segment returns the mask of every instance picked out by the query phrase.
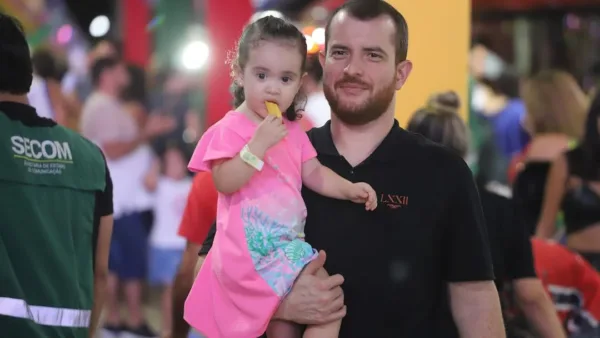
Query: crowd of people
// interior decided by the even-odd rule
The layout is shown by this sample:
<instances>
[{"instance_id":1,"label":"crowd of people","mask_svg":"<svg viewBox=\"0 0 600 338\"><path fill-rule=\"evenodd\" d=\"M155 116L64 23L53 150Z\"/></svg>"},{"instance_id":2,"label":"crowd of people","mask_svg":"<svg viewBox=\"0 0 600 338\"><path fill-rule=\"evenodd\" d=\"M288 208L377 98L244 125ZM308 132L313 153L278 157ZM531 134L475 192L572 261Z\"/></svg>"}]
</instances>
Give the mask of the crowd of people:
<instances>
[{"instance_id":1,"label":"crowd of people","mask_svg":"<svg viewBox=\"0 0 600 338\"><path fill-rule=\"evenodd\" d=\"M0 13L0 138L0 156L6 159L0 174L0 213L5 221L0 230L0 328L16 337L95 337L96 329L101 337L227 338L362 337L600 337L600 96L585 92L567 71L547 70L521 80L481 41L475 40L471 52L472 89L469 126L460 116L463 103L454 91L432 94L403 129L396 119L396 94L410 78L408 25L402 14L388 3L350 0L333 12L327 24L325 49L318 56L308 56L304 36L290 21L269 16L247 24L231 63L234 108L203 134L185 97L194 91L175 73L158 74L151 82L143 69L124 62L117 44L104 40L89 52L87 69L69 73L50 49L30 51L19 22ZM151 328L142 308L144 285L160 287L160 334ZM281 109L281 117L270 113L267 102Z\"/></svg>"}]
</instances>

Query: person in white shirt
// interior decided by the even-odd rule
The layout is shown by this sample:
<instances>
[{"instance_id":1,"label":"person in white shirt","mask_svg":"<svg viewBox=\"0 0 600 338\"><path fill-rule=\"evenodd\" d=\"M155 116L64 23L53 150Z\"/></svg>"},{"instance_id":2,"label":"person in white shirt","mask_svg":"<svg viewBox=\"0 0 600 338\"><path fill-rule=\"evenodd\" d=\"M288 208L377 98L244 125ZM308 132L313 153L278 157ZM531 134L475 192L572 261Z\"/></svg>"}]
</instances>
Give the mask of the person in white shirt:
<instances>
[{"instance_id":1,"label":"person in white shirt","mask_svg":"<svg viewBox=\"0 0 600 338\"><path fill-rule=\"evenodd\" d=\"M145 176L152 164L153 155L148 143L151 138L169 131L174 127L174 121L163 116L150 117L143 128L139 127L133 116L126 111L120 99L123 89L129 84L129 76L124 64L117 58L105 57L96 60L91 69L94 91L88 98L83 109L81 121L81 133L100 146L106 157L114 185L113 201L115 219L109 261L109 278L107 308L104 331L104 337L117 336L123 332L141 337L154 337L155 335L144 321L142 310L142 282L146 276L147 254L147 230L144 226L138 199L140 192L145 190L144 183ZM119 285L124 288L128 314L127 322L123 323L121 319L118 298Z\"/></svg>"},{"instance_id":2,"label":"person in white shirt","mask_svg":"<svg viewBox=\"0 0 600 338\"><path fill-rule=\"evenodd\" d=\"M187 198L192 186L192 179L188 174L185 157L182 149L174 145L168 145L162 156L161 160L156 162L146 178L146 186L148 190L154 192L154 222L150 237L150 242L148 268L148 280L151 285L163 288L161 300L162 330L167 335L172 325L172 285L186 245L186 240L177 234L186 204Z\"/></svg>"},{"instance_id":3,"label":"person in white shirt","mask_svg":"<svg viewBox=\"0 0 600 338\"><path fill-rule=\"evenodd\" d=\"M329 104L324 94L322 85L323 69L319 62L318 57L310 55L307 59L307 75L305 78L302 89L307 96L307 100L304 110L304 117L310 120L312 127L322 127L331 117L331 112Z\"/></svg>"}]
</instances>

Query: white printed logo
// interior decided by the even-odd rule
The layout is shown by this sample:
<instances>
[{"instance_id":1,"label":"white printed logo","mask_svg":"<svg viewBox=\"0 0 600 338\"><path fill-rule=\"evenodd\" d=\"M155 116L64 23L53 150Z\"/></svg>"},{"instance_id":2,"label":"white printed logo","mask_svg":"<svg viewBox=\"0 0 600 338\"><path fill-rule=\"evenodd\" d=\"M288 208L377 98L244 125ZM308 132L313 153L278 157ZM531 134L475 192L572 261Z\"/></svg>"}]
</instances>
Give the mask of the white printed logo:
<instances>
[{"instance_id":1,"label":"white printed logo","mask_svg":"<svg viewBox=\"0 0 600 338\"><path fill-rule=\"evenodd\" d=\"M12 136L11 138L13 157L24 160L24 165L28 167L28 171L37 174L61 174L66 167L66 164L73 164L73 159L71 150L68 142L62 142L51 140L37 140L19 136Z\"/></svg>"}]
</instances>

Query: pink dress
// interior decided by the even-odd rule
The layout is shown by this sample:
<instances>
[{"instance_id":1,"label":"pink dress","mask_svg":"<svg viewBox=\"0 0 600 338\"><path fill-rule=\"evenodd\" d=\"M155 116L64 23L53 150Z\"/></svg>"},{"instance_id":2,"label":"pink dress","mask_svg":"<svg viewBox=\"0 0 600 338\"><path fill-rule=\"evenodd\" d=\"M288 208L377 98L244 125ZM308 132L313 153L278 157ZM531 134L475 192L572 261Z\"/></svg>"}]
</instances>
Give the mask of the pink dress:
<instances>
[{"instance_id":1,"label":"pink dress","mask_svg":"<svg viewBox=\"0 0 600 338\"><path fill-rule=\"evenodd\" d=\"M184 318L194 328L209 338L252 338L261 336L281 301L290 290L295 280L305 265L316 257L316 251L303 240L306 209L301 193L302 182L301 175L302 163L317 156L316 152L299 123L285 120L289 136L267 151L262 171L256 173L247 184L234 194L228 195L219 194L217 213L217 231L213 246L202 267L186 300ZM213 160L234 158L249 141L258 126L241 113L233 111L226 114L224 118L207 130L198 144L189 165L191 171L209 171Z\"/></svg>"}]
</instances>

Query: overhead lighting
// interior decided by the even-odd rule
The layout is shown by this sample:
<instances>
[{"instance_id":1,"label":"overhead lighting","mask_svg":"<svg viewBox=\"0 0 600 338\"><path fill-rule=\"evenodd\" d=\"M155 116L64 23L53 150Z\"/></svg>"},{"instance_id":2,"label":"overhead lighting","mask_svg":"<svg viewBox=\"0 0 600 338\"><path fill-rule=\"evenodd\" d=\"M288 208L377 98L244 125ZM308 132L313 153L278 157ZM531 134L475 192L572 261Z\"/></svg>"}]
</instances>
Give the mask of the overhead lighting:
<instances>
[{"instance_id":1,"label":"overhead lighting","mask_svg":"<svg viewBox=\"0 0 600 338\"><path fill-rule=\"evenodd\" d=\"M202 69L206 64L208 60L209 54L209 47L205 42L201 41L195 41L188 44L183 50L181 58L181 62L184 68L191 71L196 71Z\"/></svg>"},{"instance_id":2,"label":"overhead lighting","mask_svg":"<svg viewBox=\"0 0 600 338\"><path fill-rule=\"evenodd\" d=\"M101 15L93 19L90 25L89 30L91 36L97 38L98 38L102 37L106 35L110 29L110 21L108 17L103 15Z\"/></svg>"}]
</instances>

